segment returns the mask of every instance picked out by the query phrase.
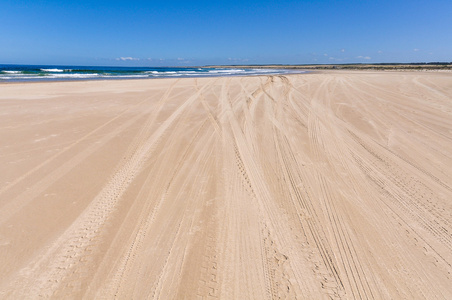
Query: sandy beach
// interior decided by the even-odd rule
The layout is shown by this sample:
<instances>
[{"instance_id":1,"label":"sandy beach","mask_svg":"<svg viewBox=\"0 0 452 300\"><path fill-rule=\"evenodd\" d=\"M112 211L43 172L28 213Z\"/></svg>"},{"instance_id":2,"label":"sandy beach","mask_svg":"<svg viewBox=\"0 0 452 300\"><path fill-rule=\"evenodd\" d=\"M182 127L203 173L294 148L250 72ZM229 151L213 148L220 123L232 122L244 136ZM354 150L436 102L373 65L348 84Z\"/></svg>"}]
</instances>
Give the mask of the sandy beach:
<instances>
[{"instance_id":1,"label":"sandy beach","mask_svg":"<svg viewBox=\"0 0 452 300\"><path fill-rule=\"evenodd\" d=\"M452 299L452 73L414 72L328 71L301 75L99 81L0 84L0 299L403 299Z\"/></svg>"}]
</instances>

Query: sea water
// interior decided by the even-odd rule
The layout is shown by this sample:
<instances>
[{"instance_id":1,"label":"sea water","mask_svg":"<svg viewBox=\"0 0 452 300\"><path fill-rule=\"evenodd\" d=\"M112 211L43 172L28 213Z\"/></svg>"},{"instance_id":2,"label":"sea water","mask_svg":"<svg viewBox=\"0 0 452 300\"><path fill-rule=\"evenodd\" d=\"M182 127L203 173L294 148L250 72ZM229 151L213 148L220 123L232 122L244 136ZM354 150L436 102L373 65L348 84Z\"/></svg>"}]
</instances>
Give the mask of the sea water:
<instances>
[{"instance_id":1,"label":"sea water","mask_svg":"<svg viewBox=\"0 0 452 300\"><path fill-rule=\"evenodd\" d=\"M250 68L220 68L202 67L198 68L188 67L106 67L84 66L59 66L37 65L0 65L0 82L23 81L44 81L67 80L124 79L155 78L195 77L228 76L240 76L269 75L293 73L300 73L301 71L278 69Z\"/></svg>"}]
</instances>

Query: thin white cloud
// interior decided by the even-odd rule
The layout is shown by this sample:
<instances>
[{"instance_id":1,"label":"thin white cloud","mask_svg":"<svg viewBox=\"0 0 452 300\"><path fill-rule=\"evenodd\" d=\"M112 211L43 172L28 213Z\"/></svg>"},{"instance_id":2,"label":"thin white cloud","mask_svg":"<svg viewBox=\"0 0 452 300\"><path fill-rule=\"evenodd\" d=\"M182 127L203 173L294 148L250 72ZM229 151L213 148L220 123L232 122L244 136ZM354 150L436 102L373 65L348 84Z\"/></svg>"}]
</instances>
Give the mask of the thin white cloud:
<instances>
[{"instance_id":1,"label":"thin white cloud","mask_svg":"<svg viewBox=\"0 0 452 300\"><path fill-rule=\"evenodd\" d=\"M341 49L341 52L344 53L345 51L345 49Z\"/></svg>"},{"instance_id":2,"label":"thin white cloud","mask_svg":"<svg viewBox=\"0 0 452 300\"><path fill-rule=\"evenodd\" d=\"M369 60L372 58L368 56L358 56L357 58Z\"/></svg>"},{"instance_id":3,"label":"thin white cloud","mask_svg":"<svg viewBox=\"0 0 452 300\"><path fill-rule=\"evenodd\" d=\"M129 57L120 57L115 59L118 61L137 61L141 60L139 58Z\"/></svg>"},{"instance_id":4,"label":"thin white cloud","mask_svg":"<svg viewBox=\"0 0 452 300\"><path fill-rule=\"evenodd\" d=\"M412 50L415 52L418 52L420 50L416 48Z\"/></svg>"},{"instance_id":5,"label":"thin white cloud","mask_svg":"<svg viewBox=\"0 0 452 300\"><path fill-rule=\"evenodd\" d=\"M379 54L383 53L383 51L379 50L378 52Z\"/></svg>"}]
</instances>

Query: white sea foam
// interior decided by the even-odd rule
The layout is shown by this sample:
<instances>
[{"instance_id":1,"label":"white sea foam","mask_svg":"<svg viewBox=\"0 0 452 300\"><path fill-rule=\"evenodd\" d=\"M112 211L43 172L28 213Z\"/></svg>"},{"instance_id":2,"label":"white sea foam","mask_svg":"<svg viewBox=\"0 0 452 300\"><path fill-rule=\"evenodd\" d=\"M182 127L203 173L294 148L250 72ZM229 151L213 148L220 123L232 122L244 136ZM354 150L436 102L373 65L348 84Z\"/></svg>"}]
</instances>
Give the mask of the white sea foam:
<instances>
[{"instance_id":1,"label":"white sea foam","mask_svg":"<svg viewBox=\"0 0 452 300\"><path fill-rule=\"evenodd\" d=\"M26 80L38 78L35 76L0 76L0 80Z\"/></svg>"},{"instance_id":2,"label":"white sea foam","mask_svg":"<svg viewBox=\"0 0 452 300\"><path fill-rule=\"evenodd\" d=\"M184 74L180 74L176 72L171 73L167 72L169 73L163 74L162 73L161 77L173 77L184 76Z\"/></svg>"},{"instance_id":3,"label":"white sea foam","mask_svg":"<svg viewBox=\"0 0 452 300\"><path fill-rule=\"evenodd\" d=\"M117 75L115 76L111 75L111 78L147 78L150 76L146 75ZM105 76L100 76L103 77Z\"/></svg>"},{"instance_id":4,"label":"white sea foam","mask_svg":"<svg viewBox=\"0 0 452 300\"><path fill-rule=\"evenodd\" d=\"M40 69L41 71L46 72L63 72L66 70L58 69Z\"/></svg>"},{"instance_id":5,"label":"white sea foam","mask_svg":"<svg viewBox=\"0 0 452 300\"><path fill-rule=\"evenodd\" d=\"M148 71L144 73L148 74L161 75L173 74L180 73L182 72L170 71Z\"/></svg>"},{"instance_id":6,"label":"white sea foam","mask_svg":"<svg viewBox=\"0 0 452 300\"><path fill-rule=\"evenodd\" d=\"M253 69L252 71L259 73L279 73L278 70L264 69Z\"/></svg>"},{"instance_id":7,"label":"white sea foam","mask_svg":"<svg viewBox=\"0 0 452 300\"><path fill-rule=\"evenodd\" d=\"M200 72L190 71L181 71L176 73L178 74L176 75L185 76L198 76L204 74ZM174 74L170 74L168 75L172 75Z\"/></svg>"},{"instance_id":8,"label":"white sea foam","mask_svg":"<svg viewBox=\"0 0 452 300\"><path fill-rule=\"evenodd\" d=\"M12 71L4 70L1 72L3 72L7 74L20 74L23 72L19 71Z\"/></svg>"},{"instance_id":9,"label":"white sea foam","mask_svg":"<svg viewBox=\"0 0 452 300\"><path fill-rule=\"evenodd\" d=\"M247 71L240 69L231 69L229 70L210 70L207 72L211 73L215 73L222 74L220 73L229 74L245 72Z\"/></svg>"},{"instance_id":10,"label":"white sea foam","mask_svg":"<svg viewBox=\"0 0 452 300\"><path fill-rule=\"evenodd\" d=\"M187 71L189 72L180 72L181 75L186 76L200 76L201 74L201 76L205 73L195 72Z\"/></svg>"},{"instance_id":11,"label":"white sea foam","mask_svg":"<svg viewBox=\"0 0 452 300\"><path fill-rule=\"evenodd\" d=\"M88 78L97 77L100 75L96 73L91 73L93 74L52 74L46 75L46 78Z\"/></svg>"}]
</instances>

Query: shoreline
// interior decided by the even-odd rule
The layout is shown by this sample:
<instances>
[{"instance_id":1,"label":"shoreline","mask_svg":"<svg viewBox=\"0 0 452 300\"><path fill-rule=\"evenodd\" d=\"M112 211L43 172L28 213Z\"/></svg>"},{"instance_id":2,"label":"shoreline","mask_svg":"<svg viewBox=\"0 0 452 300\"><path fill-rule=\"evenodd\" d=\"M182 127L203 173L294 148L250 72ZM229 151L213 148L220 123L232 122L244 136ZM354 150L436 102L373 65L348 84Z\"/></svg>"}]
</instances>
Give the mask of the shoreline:
<instances>
[{"instance_id":1,"label":"shoreline","mask_svg":"<svg viewBox=\"0 0 452 300\"><path fill-rule=\"evenodd\" d=\"M369 73L367 72L397 73L402 72L418 74L420 72L447 74L452 72L452 70L430 69L390 69L386 70L380 69L329 69L300 69L301 73L264 74L248 75L229 75L207 76L190 76L170 77L148 78L97 78L89 79L85 78L79 79L56 79L34 80L0 81L0 86L12 84L21 84L51 83L78 82L110 82L133 81L166 80L188 79L193 78L193 79L216 78L252 77L288 76L293 76L311 74L324 74L346 72L358 72ZM270 65L262 68L272 67ZM286 70L294 70L289 68ZM235 68L233 65L231 68Z\"/></svg>"},{"instance_id":2,"label":"shoreline","mask_svg":"<svg viewBox=\"0 0 452 300\"><path fill-rule=\"evenodd\" d=\"M5 84L25 83L62 82L87 82L120 81L150 80L169 79L176 79L205 78L219 78L242 77L279 76L286 76L307 74L315 72L314 70L305 70L307 71L300 70L300 72L288 73L282 73L260 74L248 74L226 75L204 76L186 76L170 77L142 78L93 78L91 79L87 78L75 79L71 78L65 79L48 79L38 80L40 79L32 80L24 80L4 81L0 81L0 85Z\"/></svg>"},{"instance_id":3,"label":"shoreline","mask_svg":"<svg viewBox=\"0 0 452 300\"><path fill-rule=\"evenodd\" d=\"M82 80L120 80L143 79L172 78L193 78L231 76L242 76L271 75L290 73L302 73L305 71L300 71L276 68L269 69L257 68L259 69L247 68L213 68L191 67L180 68L174 67L170 68L132 67L106 67L86 66L82 67L72 66L47 66L25 65L0 65L0 82L15 82L38 81L65 81L69 80L73 81Z\"/></svg>"},{"instance_id":4,"label":"shoreline","mask_svg":"<svg viewBox=\"0 0 452 300\"><path fill-rule=\"evenodd\" d=\"M395 64L383 63L377 64L328 64L316 65L312 64L296 65L229 65L195 66L159 68L145 67L134 68L132 67L107 67L83 66L74 66L8 65L6 70L0 69L0 84L14 82L48 82L52 81L56 82L73 81L122 80L148 79L169 78L193 78L235 76L283 75L285 72L302 73L324 71L333 71L337 70L350 71L382 71L407 72L411 71L416 72L436 72L447 73L452 72L452 64L448 63L427 63L405 64L397 63ZM35 72L38 70L49 72L54 72L41 77L25 72L23 76L19 75L21 68ZM197 70L215 70L216 73L228 70L234 71L232 74L206 74L202 72L195 74ZM241 74L235 72L235 70L250 72L248 71L267 70L259 74L247 73ZM177 75L164 75L166 73L178 73L172 70L189 70ZM132 74L145 73L162 73L163 75L134 75ZM269 73L268 70L274 70L276 73ZM132 72L128 74L119 75L124 72ZM93 72L99 72L102 74L93 74ZM1 76L6 76L3 81ZM148 71L150 70L160 70L158 71ZM75 70L75 74L71 72ZM115 72L119 72L114 76Z\"/></svg>"}]
</instances>

